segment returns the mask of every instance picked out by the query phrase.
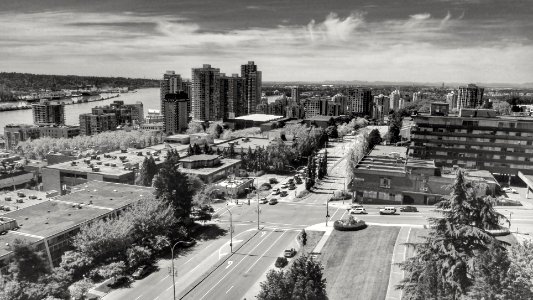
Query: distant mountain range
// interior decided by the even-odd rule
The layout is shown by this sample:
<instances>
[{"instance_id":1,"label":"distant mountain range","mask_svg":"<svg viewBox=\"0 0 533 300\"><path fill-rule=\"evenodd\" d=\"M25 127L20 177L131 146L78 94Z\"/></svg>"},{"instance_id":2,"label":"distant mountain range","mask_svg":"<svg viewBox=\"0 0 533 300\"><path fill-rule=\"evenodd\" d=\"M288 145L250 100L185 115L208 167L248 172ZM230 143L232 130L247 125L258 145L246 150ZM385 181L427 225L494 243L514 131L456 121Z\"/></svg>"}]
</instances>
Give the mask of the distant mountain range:
<instances>
[{"instance_id":1,"label":"distant mountain range","mask_svg":"<svg viewBox=\"0 0 533 300\"><path fill-rule=\"evenodd\" d=\"M318 84L331 85L376 86L414 86L437 87L441 87L443 83L427 82L416 82L400 81L396 82L390 81L362 81L358 80L348 81L328 81L298 81L290 82L268 81L263 82L264 85L314 85ZM474 82L477 86L488 88L508 88L529 89L533 89L533 82L525 83L488 83ZM473 82L444 82L444 87L449 87L454 88L466 85Z\"/></svg>"}]
</instances>

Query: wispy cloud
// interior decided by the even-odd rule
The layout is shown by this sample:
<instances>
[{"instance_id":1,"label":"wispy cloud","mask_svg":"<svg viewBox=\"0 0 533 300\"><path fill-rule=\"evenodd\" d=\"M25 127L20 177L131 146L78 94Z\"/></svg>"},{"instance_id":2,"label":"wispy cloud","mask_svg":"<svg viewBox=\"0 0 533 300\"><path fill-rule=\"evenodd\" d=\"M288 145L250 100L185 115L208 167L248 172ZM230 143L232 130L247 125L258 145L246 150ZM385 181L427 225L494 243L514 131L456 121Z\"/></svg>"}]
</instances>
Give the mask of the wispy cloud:
<instances>
[{"instance_id":1,"label":"wispy cloud","mask_svg":"<svg viewBox=\"0 0 533 300\"><path fill-rule=\"evenodd\" d=\"M8 70L30 72L138 76L158 77L165 69L174 68L188 78L191 68L208 62L227 73L236 72L240 63L254 59L263 70L265 80L323 80L328 79L464 81L533 81L532 43L527 37L510 35L505 31L495 37L499 23L495 20L474 24L445 10L439 15L423 11L383 20L367 19L367 13L358 11L343 15L328 12L321 20L316 18L299 25L281 21L276 26L205 30L200 23L179 15L160 15L156 18L151 15L132 13L82 13L62 11L27 14L0 14L0 64ZM525 26L519 22L511 26Z\"/></svg>"}]
</instances>

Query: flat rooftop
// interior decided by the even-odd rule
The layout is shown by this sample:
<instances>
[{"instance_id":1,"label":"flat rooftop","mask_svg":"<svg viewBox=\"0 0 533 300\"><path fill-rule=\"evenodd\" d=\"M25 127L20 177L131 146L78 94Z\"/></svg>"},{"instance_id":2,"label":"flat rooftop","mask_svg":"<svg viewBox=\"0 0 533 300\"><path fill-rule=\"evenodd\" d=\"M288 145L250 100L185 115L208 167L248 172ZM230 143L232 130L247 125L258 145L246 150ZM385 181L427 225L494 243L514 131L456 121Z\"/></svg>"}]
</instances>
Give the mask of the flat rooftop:
<instances>
[{"instance_id":1,"label":"flat rooftop","mask_svg":"<svg viewBox=\"0 0 533 300\"><path fill-rule=\"evenodd\" d=\"M360 170L377 171L383 172L403 174L405 173L406 154L407 147L390 146L376 145L372 151L367 155L357 164L356 169Z\"/></svg>"},{"instance_id":2,"label":"flat rooftop","mask_svg":"<svg viewBox=\"0 0 533 300\"><path fill-rule=\"evenodd\" d=\"M201 154L197 155L192 155L181 159L178 161L182 161L189 162L198 161L213 160L219 157L219 155L212 155L204 154Z\"/></svg>"},{"instance_id":3,"label":"flat rooftop","mask_svg":"<svg viewBox=\"0 0 533 300\"><path fill-rule=\"evenodd\" d=\"M47 193L40 191L25 189L22 189L14 191L0 192L0 215L13 211L17 210L40 203L47 200ZM24 193L25 197L19 197L18 193ZM30 196L34 196L38 199L30 199ZM7 201L6 198L11 199L10 201ZM17 200L21 201L23 202L17 202ZM9 211L5 208L8 207Z\"/></svg>"},{"instance_id":4,"label":"flat rooftop","mask_svg":"<svg viewBox=\"0 0 533 300\"><path fill-rule=\"evenodd\" d=\"M19 227L18 232L30 235L36 237L48 237L59 233L110 212L109 210L85 206L80 209L76 206L57 201L49 200L36 205L30 206L23 209L5 214L4 217L8 217L16 220Z\"/></svg>"},{"instance_id":5,"label":"flat rooftop","mask_svg":"<svg viewBox=\"0 0 533 300\"><path fill-rule=\"evenodd\" d=\"M189 145L170 145L160 144L140 149L128 148L125 154L120 150L111 152L104 154L100 154L96 155L97 159L92 159L91 156L47 166L47 168L60 170L66 172L82 174L92 173L95 174L101 174L107 177L117 178L132 173L132 170L128 170L124 169L126 165L141 165L145 158L151 155L155 158L159 157L161 159L155 163L158 164L162 163L165 159L168 149L175 149L179 151L186 151ZM94 171L84 160L90 160L90 164L100 169L98 171ZM125 159L121 161L120 157L125 157ZM159 151L161 154L154 154ZM75 165L71 164L75 161ZM115 167L111 165L115 163Z\"/></svg>"},{"instance_id":6,"label":"flat rooftop","mask_svg":"<svg viewBox=\"0 0 533 300\"><path fill-rule=\"evenodd\" d=\"M234 119L239 120L243 120L261 122L267 122L277 120L283 118L283 116L274 115L262 114L251 114L249 115L241 116Z\"/></svg>"},{"instance_id":7,"label":"flat rooftop","mask_svg":"<svg viewBox=\"0 0 533 300\"><path fill-rule=\"evenodd\" d=\"M17 240L24 242L33 243L37 242L42 239L40 238L30 236L20 233L17 232L19 231L9 231L4 235L0 235L0 257L1 257L12 252L10 245L14 245L16 239Z\"/></svg>"},{"instance_id":8,"label":"flat rooftop","mask_svg":"<svg viewBox=\"0 0 533 300\"><path fill-rule=\"evenodd\" d=\"M407 147L393 146L376 145L371 152L366 156L371 157L383 156L392 157L396 155L401 158L405 159L406 157Z\"/></svg>"},{"instance_id":9,"label":"flat rooftop","mask_svg":"<svg viewBox=\"0 0 533 300\"><path fill-rule=\"evenodd\" d=\"M238 163L242 160L236 159L234 159L224 158L219 161L222 163L214 167L208 167L193 169L184 168L180 166L179 169L182 172L188 174L202 175L206 176L232 166Z\"/></svg>"},{"instance_id":10,"label":"flat rooftop","mask_svg":"<svg viewBox=\"0 0 533 300\"><path fill-rule=\"evenodd\" d=\"M247 149L250 147L254 150L255 148L260 147L266 147L270 144L270 140L267 138L247 137L249 138L239 138L231 140L226 141L222 143L214 145L217 147L222 147L224 148L229 147L230 143L234 143L234 147L237 148L242 148Z\"/></svg>"},{"instance_id":11,"label":"flat rooftop","mask_svg":"<svg viewBox=\"0 0 533 300\"><path fill-rule=\"evenodd\" d=\"M91 181L80 185L74 186L72 192L63 196L57 198L54 200L70 204L79 204L86 205L93 207L111 210L118 209L146 198L154 198L153 193L154 189L152 187L148 187L107 182L97 181Z\"/></svg>"}]
</instances>

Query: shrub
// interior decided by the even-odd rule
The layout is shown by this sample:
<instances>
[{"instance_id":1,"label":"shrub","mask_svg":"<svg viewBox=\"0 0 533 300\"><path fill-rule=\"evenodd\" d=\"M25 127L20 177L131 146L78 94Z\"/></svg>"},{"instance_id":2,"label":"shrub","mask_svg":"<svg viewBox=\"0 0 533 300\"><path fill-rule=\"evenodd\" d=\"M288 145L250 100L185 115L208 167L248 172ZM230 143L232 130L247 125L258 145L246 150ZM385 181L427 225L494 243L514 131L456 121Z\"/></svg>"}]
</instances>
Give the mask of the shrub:
<instances>
[{"instance_id":1,"label":"shrub","mask_svg":"<svg viewBox=\"0 0 533 300\"><path fill-rule=\"evenodd\" d=\"M277 184L279 181L275 178L270 178L269 181L270 184Z\"/></svg>"},{"instance_id":2,"label":"shrub","mask_svg":"<svg viewBox=\"0 0 533 300\"><path fill-rule=\"evenodd\" d=\"M357 219L352 216L351 215L348 219L338 220L334 222L334 227L336 230L343 231L354 231L363 229L367 227L366 223L362 220Z\"/></svg>"},{"instance_id":3,"label":"shrub","mask_svg":"<svg viewBox=\"0 0 533 300\"><path fill-rule=\"evenodd\" d=\"M262 190L270 190L272 188L271 184L267 183L263 183L260 188Z\"/></svg>"},{"instance_id":4,"label":"shrub","mask_svg":"<svg viewBox=\"0 0 533 300\"><path fill-rule=\"evenodd\" d=\"M300 192L299 192L296 197L297 198L303 198L307 196L310 192L308 190L304 190Z\"/></svg>"},{"instance_id":5,"label":"shrub","mask_svg":"<svg viewBox=\"0 0 533 300\"><path fill-rule=\"evenodd\" d=\"M275 267L279 268L283 268L288 264L288 260L284 257L278 257L275 263Z\"/></svg>"}]
</instances>

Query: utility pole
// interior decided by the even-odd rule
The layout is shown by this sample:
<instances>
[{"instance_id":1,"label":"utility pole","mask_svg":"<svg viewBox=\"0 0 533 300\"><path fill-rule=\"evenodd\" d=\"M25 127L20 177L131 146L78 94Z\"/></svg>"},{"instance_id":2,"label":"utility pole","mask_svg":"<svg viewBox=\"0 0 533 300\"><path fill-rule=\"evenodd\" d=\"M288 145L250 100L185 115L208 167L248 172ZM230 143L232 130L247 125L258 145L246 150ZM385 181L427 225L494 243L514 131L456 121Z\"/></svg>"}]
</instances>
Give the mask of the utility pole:
<instances>
[{"instance_id":1,"label":"utility pole","mask_svg":"<svg viewBox=\"0 0 533 300\"><path fill-rule=\"evenodd\" d=\"M232 239L233 231L232 218L232 214L230 210L226 207L226 209L230 215L230 252L233 253L232 248Z\"/></svg>"},{"instance_id":2,"label":"utility pole","mask_svg":"<svg viewBox=\"0 0 533 300\"><path fill-rule=\"evenodd\" d=\"M171 249L172 261L172 271L173 289L173 299L175 300L176 298L175 281L175 276L174 259L174 249L177 244L181 243L185 241L179 241L175 243Z\"/></svg>"}]
</instances>

